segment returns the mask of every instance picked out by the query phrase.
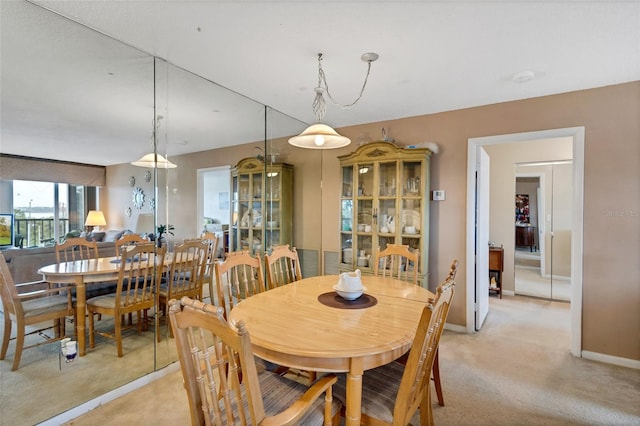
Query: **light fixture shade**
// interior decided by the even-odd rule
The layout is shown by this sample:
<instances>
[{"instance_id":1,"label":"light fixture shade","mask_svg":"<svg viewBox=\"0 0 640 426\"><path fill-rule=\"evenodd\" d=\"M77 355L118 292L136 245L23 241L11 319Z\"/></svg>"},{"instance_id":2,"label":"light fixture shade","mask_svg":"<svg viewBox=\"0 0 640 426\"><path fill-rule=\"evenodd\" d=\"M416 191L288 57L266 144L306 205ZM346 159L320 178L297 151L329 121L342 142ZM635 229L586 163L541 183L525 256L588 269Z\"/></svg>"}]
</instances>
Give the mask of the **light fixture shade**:
<instances>
[{"instance_id":1,"label":"light fixture shade","mask_svg":"<svg viewBox=\"0 0 640 426\"><path fill-rule=\"evenodd\" d=\"M86 221L85 222L85 226L104 226L106 225L106 221L104 215L102 211L92 210L90 210L87 215Z\"/></svg>"},{"instance_id":2,"label":"light fixture shade","mask_svg":"<svg viewBox=\"0 0 640 426\"><path fill-rule=\"evenodd\" d=\"M140 234L144 233L149 234L155 234L155 223L154 214L148 214L142 213L138 215L136 222L136 232Z\"/></svg>"},{"instance_id":3,"label":"light fixture shade","mask_svg":"<svg viewBox=\"0 0 640 426\"><path fill-rule=\"evenodd\" d=\"M150 153L145 155L140 159L136 161L131 162L132 165L140 167L153 168L156 166L155 160L155 156L157 156L158 163L157 164L157 168L165 169L172 168L176 168L177 165L167 160L166 158L159 154Z\"/></svg>"},{"instance_id":4,"label":"light fixture shade","mask_svg":"<svg viewBox=\"0 0 640 426\"><path fill-rule=\"evenodd\" d=\"M334 129L327 125L319 123L310 126L299 135L291 138L288 141L291 145L302 148L315 149L331 149L340 148L348 145L352 142L349 138L339 135Z\"/></svg>"}]
</instances>

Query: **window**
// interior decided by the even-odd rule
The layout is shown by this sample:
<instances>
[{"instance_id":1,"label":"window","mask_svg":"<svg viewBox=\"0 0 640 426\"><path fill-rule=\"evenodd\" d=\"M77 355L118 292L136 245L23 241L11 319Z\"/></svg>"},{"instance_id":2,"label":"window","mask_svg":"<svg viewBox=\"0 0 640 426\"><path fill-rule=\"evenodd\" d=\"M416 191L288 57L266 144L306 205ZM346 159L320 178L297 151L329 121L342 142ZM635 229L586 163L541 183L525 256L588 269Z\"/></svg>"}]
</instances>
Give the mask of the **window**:
<instances>
[{"instance_id":1,"label":"window","mask_svg":"<svg viewBox=\"0 0 640 426\"><path fill-rule=\"evenodd\" d=\"M88 187L63 183L57 183L33 181L14 180L12 184L13 188L13 211L15 218L15 235L23 238L23 247L33 247L51 245L58 241L68 233L75 230L82 231L86 212L91 208L95 208L95 202L87 203L87 193L95 193L95 187ZM91 199L96 200L94 195Z\"/></svg>"}]
</instances>

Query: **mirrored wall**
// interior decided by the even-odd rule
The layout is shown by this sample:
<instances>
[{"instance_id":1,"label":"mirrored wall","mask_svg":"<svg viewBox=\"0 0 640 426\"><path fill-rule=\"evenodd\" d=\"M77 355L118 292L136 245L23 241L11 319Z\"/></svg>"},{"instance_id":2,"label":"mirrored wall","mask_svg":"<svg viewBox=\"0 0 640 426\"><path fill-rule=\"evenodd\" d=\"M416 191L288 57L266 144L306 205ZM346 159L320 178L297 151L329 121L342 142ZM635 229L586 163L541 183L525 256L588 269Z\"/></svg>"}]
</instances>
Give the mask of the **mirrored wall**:
<instances>
[{"instance_id":1,"label":"mirrored wall","mask_svg":"<svg viewBox=\"0 0 640 426\"><path fill-rule=\"evenodd\" d=\"M221 166L232 168L245 158L261 158L265 177L274 163L288 163L292 169L292 197L298 200L289 206L291 231L285 242L299 247L311 266L306 275L320 273L321 229L315 226L311 232L302 233L304 223L320 223L320 211L305 208L304 197L316 197L321 186L321 153L292 148L286 143L287 137L299 133L305 124L178 67L165 60L138 50L29 2L2 2L2 116L3 138L16 138L27 146L35 140L46 141L37 152L29 151L29 156L64 160L62 141L75 140L74 149L90 151L94 156L108 155L117 140L127 140L129 147L121 163L107 167L107 185L99 189L99 204L107 219L107 229L130 230L137 233L153 232L159 224L175 224L175 232L166 239L169 247L202 233L198 218L196 182L198 169ZM113 340L98 338L94 348L88 348L86 355L65 364L57 342L24 351L19 370L10 372L16 341L11 342L6 360L0 362L0 424L34 424L50 418L161 368L177 360L174 341L167 336L163 317L158 340L152 325L149 332L138 333L135 328L127 331L124 340L124 357L118 358ZM260 239L263 244L259 252L267 250L280 226L273 217L280 206L281 188L265 182ZM170 169L138 168L129 163L154 150L178 165ZM211 148L197 153L178 155L176 147L209 140ZM96 320L96 327L108 327L110 318ZM37 332L29 338L42 339L42 334ZM80 109L82 114L69 114Z\"/></svg>"}]
</instances>

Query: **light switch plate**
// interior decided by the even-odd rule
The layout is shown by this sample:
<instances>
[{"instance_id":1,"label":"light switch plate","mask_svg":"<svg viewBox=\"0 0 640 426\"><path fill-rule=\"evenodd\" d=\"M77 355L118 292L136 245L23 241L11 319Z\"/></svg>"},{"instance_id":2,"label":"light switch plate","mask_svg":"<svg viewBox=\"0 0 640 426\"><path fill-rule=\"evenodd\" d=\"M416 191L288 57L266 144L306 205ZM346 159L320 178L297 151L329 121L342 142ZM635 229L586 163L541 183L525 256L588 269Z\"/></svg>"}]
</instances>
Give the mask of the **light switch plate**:
<instances>
[{"instance_id":1,"label":"light switch plate","mask_svg":"<svg viewBox=\"0 0 640 426\"><path fill-rule=\"evenodd\" d=\"M445 200L445 191L443 190L433 190L432 193L432 200L437 201L441 201Z\"/></svg>"}]
</instances>

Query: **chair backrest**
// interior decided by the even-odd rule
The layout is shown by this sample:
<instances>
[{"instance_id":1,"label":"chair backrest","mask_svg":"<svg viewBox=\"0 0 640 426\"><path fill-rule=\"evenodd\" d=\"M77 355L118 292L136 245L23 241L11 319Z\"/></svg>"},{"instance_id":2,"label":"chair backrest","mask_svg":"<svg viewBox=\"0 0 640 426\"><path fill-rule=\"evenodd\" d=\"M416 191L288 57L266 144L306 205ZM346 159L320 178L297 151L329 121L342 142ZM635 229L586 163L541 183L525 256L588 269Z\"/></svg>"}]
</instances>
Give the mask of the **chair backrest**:
<instances>
[{"instance_id":1,"label":"chair backrest","mask_svg":"<svg viewBox=\"0 0 640 426\"><path fill-rule=\"evenodd\" d=\"M151 243L141 243L134 245L131 249L123 251L120 260L120 266L116 294L116 300L115 305L117 310L130 311L131 307L140 306L154 305L156 297L156 288L158 288L162 277L162 267L166 251L166 247L156 249L155 244Z\"/></svg>"},{"instance_id":2,"label":"chair backrest","mask_svg":"<svg viewBox=\"0 0 640 426\"><path fill-rule=\"evenodd\" d=\"M301 269L297 251L294 246L291 250L287 244L273 247L270 254L265 254L265 263L267 279L267 288L270 289L297 281L302 279Z\"/></svg>"},{"instance_id":3,"label":"chair backrest","mask_svg":"<svg viewBox=\"0 0 640 426\"><path fill-rule=\"evenodd\" d=\"M205 276L212 276L213 272L213 267L217 254L220 241L220 237L214 233L210 232L204 232L200 235L200 239L207 242L209 245L208 257L205 272Z\"/></svg>"},{"instance_id":4,"label":"chair backrest","mask_svg":"<svg viewBox=\"0 0 640 426\"><path fill-rule=\"evenodd\" d=\"M408 358L397 394L394 408L393 425L409 424L413 415L424 400L425 392L429 392L431 374L440 339L454 293L455 282L448 278L437 287L435 299L430 300L423 310L413 343Z\"/></svg>"},{"instance_id":5,"label":"chair backrest","mask_svg":"<svg viewBox=\"0 0 640 426\"><path fill-rule=\"evenodd\" d=\"M226 314L240 301L255 294L265 291L261 258L251 256L248 251L240 251L228 253L224 261L215 263L215 271L219 304L223 306Z\"/></svg>"},{"instance_id":6,"label":"chair backrest","mask_svg":"<svg viewBox=\"0 0 640 426\"><path fill-rule=\"evenodd\" d=\"M412 282L418 285L419 253L418 249L411 251L408 245L392 244L387 244L387 247L382 251L377 247L374 263L374 274L386 277L390 277Z\"/></svg>"},{"instance_id":7,"label":"chair backrest","mask_svg":"<svg viewBox=\"0 0 640 426\"><path fill-rule=\"evenodd\" d=\"M99 257L97 243L96 241L89 241L85 238L79 237L72 237L64 239L66 240L62 243L57 243L55 246L55 250L57 263L81 260L96 259Z\"/></svg>"},{"instance_id":8,"label":"chair backrest","mask_svg":"<svg viewBox=\"0 0 640 426\"><path fill-rule=\"evenodd\" d=\"M115 241L115 256L117 257L121 256L121 252L124 247L128 247L140 243L147 243L150 241L147 239L142 237L138 234L126 234L119 239Z\"/></svg>"},{"instance_id":9,"label":"chair backrest","mask_svg":"<svg viewBox=\"0 0 640 426\"><path fill-rule=\"evenodd\" d=\"M225 320L222 308L184 297L179 301L174 299L170 302L169 316L176 343L193 425L216 424L260 424L265 417L265 412L249 335L242 321L235 324L237 332ZM245 407L249 411L238 410L238 418L234 418L234 411L232 407ZM241 393L240 386L241 380L246 391Z\"/></svg>"},{"instance_id":10,"label":"chair backrest","mask_svg":"<svg viewBox=\"0 0 640 426\"><path fill-rule=\"evenodd\" d=\"M169 275L167 290L167 300L174 298L178 298L184 295L194 298L201 298L204 275L205 269L207 265L209 245L208 241L196 239L198 240L188 240L174 247Z\"/></svg>"},{"instance_id":11,"label":"chair backrest","mask_svg":"<svg viewBox=\"0 0 640 426\"><path fill-rule=\"evenodd\" d=\"M4 256L0 253L0 296L2 299L3 312L6 317L19 317L23 316L23 311L21 302L12 276L10 272Z\"/></svg>"},{"instance_id":12,"label":"chair backrest","mask_svg":"<svg viewBox=\"0 0 640 426\"><path fill-rule=\"evenodd\" d=\"M210 245L209 254L210 258L215 258L217 255L217 253L220 242L221 237L212 232L205 231L200 235L200 239L208 241Z\"/></svg>"},{"instance_id":13,"label":"chair backrest","mask_svg":"<svg viewBox=\"0 0 640 426\"><path fill-rule=\"evenodd\" d=\"M457 259L454 259L451 264L449 273L447 279L453 281L455 280L459 263Z\"/></svg>"}]
</instances>

